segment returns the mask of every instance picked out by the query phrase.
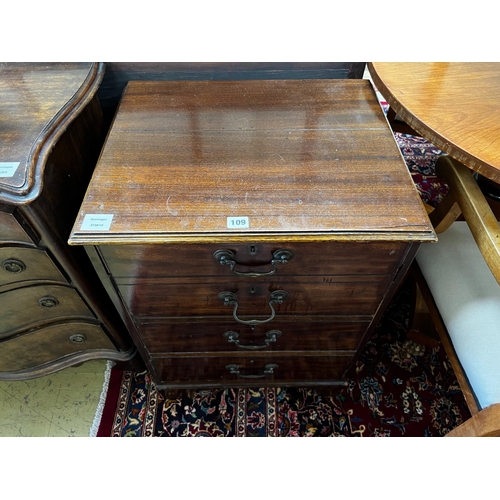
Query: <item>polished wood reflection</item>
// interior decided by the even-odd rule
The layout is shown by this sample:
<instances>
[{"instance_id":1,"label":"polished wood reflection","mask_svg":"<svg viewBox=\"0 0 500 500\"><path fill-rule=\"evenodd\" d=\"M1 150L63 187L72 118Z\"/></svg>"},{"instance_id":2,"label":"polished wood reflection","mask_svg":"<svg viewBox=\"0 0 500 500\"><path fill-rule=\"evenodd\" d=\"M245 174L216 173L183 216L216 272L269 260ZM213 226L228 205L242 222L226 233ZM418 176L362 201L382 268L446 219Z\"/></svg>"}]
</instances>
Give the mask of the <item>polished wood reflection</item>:
<instances>
[{"instance_id":1,"label":"polished wood reflection","mask_svg":"<svg viewBox=\"0 0 500 500\"><path fill-rule=\"evenodd\" d=\"M425 63L391 63L375 62L368 65L369 71L378 89L404 121L420 134L441 149L465 165L495 182L500 183L500 63L461 63L457 62Z\"/></svg>"},{"instance_id":2,"label":"polished wood reflection","mask_svg":"<svg viewBox=\"0 0 500 500\"><path fill-rule=\"evenodd\" d=\"M435 240L434 232L370 83L362 80L257 80L249 81L191 81L129 82L71 234L70 244L86 246L101 277L122 312L155 383L164 389L286 384L314 386L344 384L343 377L387 305L421 242ZM228 217L249 218L244 227L231 227ZM98 219L103 226L85 225L89 215ZM286 253L286 262L278 260L281 251ZM274 341L269 331L281 331Z\"/></svg>"},{"instance_id":3,"label":"polished wood reflection","mask_svg":"<svg viewBox=\"0 0 500 500\"><path fill-rule=\"evenodd\" d=\"M233 240L253 234L275 238L292 233L297 240L302 234L357 233L369 238L379 230L408 239L433 239L426 214L404 168L398 148L384 118L372 87L367 80L286 80L282 81L234 81L130 82L127 88L72 234L71 243L123 241L138 242L184 241ZM80 229L86 214L113 214L110 230L103 232ZM249 228L228 232L227 217L249 216Z\"/></svg>"}]
</instances>

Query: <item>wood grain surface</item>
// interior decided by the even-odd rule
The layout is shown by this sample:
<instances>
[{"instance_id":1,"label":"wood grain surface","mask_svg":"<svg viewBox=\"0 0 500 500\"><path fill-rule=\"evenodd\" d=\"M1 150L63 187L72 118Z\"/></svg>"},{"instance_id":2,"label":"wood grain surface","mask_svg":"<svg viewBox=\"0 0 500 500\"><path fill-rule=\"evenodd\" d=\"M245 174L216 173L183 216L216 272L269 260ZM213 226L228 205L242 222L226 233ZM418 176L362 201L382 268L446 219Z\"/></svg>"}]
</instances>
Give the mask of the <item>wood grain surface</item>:
<instances>
[{"instance_id":1,"label":"wood grain surface","mask_svg":"<svg viewBox=\"0 0 500 500\"><path fill-rule=\"evenodd\" d=\"M191 318L186 321L177 321L153 320L143 323L139 327L141 338L152 355L167 354L188 354L195 357L207 352L221 352L240 353L285 351L290 353L300 351L335 351L342 350L355 352L362 337L370 323L370 317L317 317L305 316L292 318L288 316L266 324L253 327L220 320L211 321L207 318ZM265 343L270 338L266 334L278 330L275 342ZM228 331L232 333L232 342L229 341Z\"/></svg>"},{"instance_id":2,"label":"wood grain surface","mask_svg":"<svg viewBox=\"0 0 500 500\"><path fill-rule=\"evenodd\" d=\"M426 214L370 83L365 80L270 80L264 81L235 81L129 82L70 239L71 244L242 241L252 236L261 241L283 237L309 240L315 235L320 239L345 236L354 239L399 239L422 241L435 239ZM82 223L86 214L109 214L113 217L108 231L81 230ZM248 229L228 229L227 217L249 217Z\"/></svg>"},{"instance_id":3,"label":"wood grain surface","mask_svg":"<svg viewBox=\"0 0 500 500\"><path fill-rule=\"evenodd\" d=\"M103 331L101 326L87 322L71 320L65 323L52 324L41 328L28 331L21 335L5 340L0 351L0 369L2 373L2 379L9 380L9 379L20 380L33 377L29 370L34 370L38 377L47 373L46 364L54 364L54 358L58 369L91 359L111 357L116 359L117 354L112 342ZM73 342L69 339L74 335L79 335L85 338L83 342Z\"/></svg>"},{"instance_id":4,"label":"wood grain surface","mask_svg":"<svg viewBox=\"0 0 500 500\"><path fill-rule=\"evenodd\" d=\"M280 245L266 243L262 244L204 245L188 244L172 246L167 244L160 245L103 245L98 249L115 279L128 278L209 277L219 277L231 280L239 273L265 273L275 270L271 263L275 252L283 249L289 251L292 255L288 262L276 264L274 277L305 275L324 276L348 274L371 274L386 275L394 273L407 251L409 244L394 242L332 242L318 243L291 243ZM227 250L233 252L235 265L233 269L228 264L220 265L220 259L215 258L216 252Z\"/></svg>"},{"instance_id":5,"label":"wood grain surface","mask_svg":"<svg viewBox=\"0 0 500 500\"><path fill-rule=\"evenodd\" d=\"M9 162L20 163L13 175L0 178L0 201L11 203L25 203L36 198L42 187L43 172L48 155L70 121L74 120L78 113L94 96L89 91L103 75L104 67L93 63L0 63L0 108L1 124L0 163Z\"/></svg>"},{"instance_id":6,"label":"wood grain surface","mask_svg":"<svg viewBox=\"0 0 500 500\"><path fill-rule=\"evenodd\" d=\"M405 272L420 242L435 240L435 235L370 82L358 80L295 80L199 81L129 82L69 240L71 244L95 248L93 261L130 327L138 347L156 383L165 388L212 387L255 384L338 385ZM247 349L265 343L269 329L283 332L275 341L261 349ZM230 227L228 217L248 218L248 227ZM89 216L109 220L109 226L86 226ZM278 250L291 253L286 262L272 263ZM228 341L227 332L235 332L246 349ZM220 252L229 253L234 268L220 260ZM280 304L273 299L277 290L288 292ZM231 293L232 302L224 303L223 292ZM279 366L274 374L265 368L273 363Z\"/></svg>"},{"instance_id":7,"label":"wood grain surface","mask_svg":"<svg viewBox=\"0 0 500 500\"><path fill-rule=\"evenodd\" d=\"M0 63L0 376L0 380L25 380L45 375L91 359L109 359L124 361L133 357L136 351L119 315L105 291L84 249L80 247L69 247L67 239L89 182L105 137L101 107L96 94L104 73L104 65L100 63ZM82 333L87 338L75 337Z\"/></svg>"},{"instance_id":8,"label":"wood grain surface","mask_svg":"<svg viewBox=\"0 0 500 500\"><path fill-rule=\"evenodd\" d=\"M41 323L53 320L63 321L72 318L84 318L88 320L95 320L94 316L72 287L67 286L47 284L38 284L40 285L22 287L2 293L1 299L0 324L0 338L11 335L13 330L26 330L30 327L39 327ZM57 305L50 307L42 306L44 297Z\"/></svg>"},{"instance_id":9,"label":"wood grain surface","mask_svg":"<svg viewBox=\"0 0 500 500\"><path fill-rule=\"evenodd\" d=\"M333 79L362 78L366 64L361 62L216 62L106 62L106 72L98 93L105 115L113 116L124 89L129 81L138 80L237 80L304 79Z\"/></svg>"},{"instance_id":10,"label":"wood grain surface","mask_svg":"<svg viewBox=\"0 0 500 500\"><path fill-rule=\"evenodd\" d=\"M370 73L379 91L404 121L420 134L441 149L465 165L497 183L500 183L500 63L456 63L387 63L375 62L368 65Z\"/></svg>"},{"instance_id":11,"label":"wood grain surface","mask_svg":"<svg viewBox=\"0 0 500 500\"><path fill-rule=\"evenodd\" d=\"M390 277L381 277L347 276L342 282L340 279L328 281L321 277L314 278L299 277L293 278L273 279L272 283L257 281L251 284L228 278L165 280L136 280L132 283L118 283L118 288L128 308L134 316L170 317L183 316L208 316L221 315L231 319L233 315L233 306L225 306L223 301L218 298L219 294L226 291L236 294L238 304L237 315L243 319L259 315L264 319L271 316L271 309L269 305L271 293L277 290L285 290L290 296L280 305L274 305L277 314L374 314L390 283Z\"/></svg>"},{"instance_id":12,"label":"wood grain surface","mask_svg":"<svg viewBox=\"0 0 500 500\"><path fill-rule=\"evenodd\" d=\"M279 386L283 384L290 386L302 384L315 386L322 383L333 385L341 380L352 359L351 354L338 354L334 356L293 356L288 353L274 354L265 353L260 355L242 357L235 354L225 357L209 357L185 358L153 357L151 361L154 371L158 372L161 380L169 380L168 387L192 387L192 380L198 380L196 387L233 387L238 386L265 387L270 385ZM277 365L272 374L264 375L266 365ZM227 366L235 365L239 367L240 374L232 374Z\"/></svg>"}]
</instances>

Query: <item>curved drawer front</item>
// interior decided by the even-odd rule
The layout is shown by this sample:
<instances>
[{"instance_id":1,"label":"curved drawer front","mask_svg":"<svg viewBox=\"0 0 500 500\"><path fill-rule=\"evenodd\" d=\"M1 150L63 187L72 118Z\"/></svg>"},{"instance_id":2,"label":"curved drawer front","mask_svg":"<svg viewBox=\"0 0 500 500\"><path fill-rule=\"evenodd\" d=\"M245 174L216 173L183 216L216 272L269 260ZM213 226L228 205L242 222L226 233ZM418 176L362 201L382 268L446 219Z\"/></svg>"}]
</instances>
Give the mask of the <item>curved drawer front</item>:
<instances>
[{"instance_id":1,"label":"curved drawer front","mask_svg":"<svg viewBox=\"0 0 500 500\"><path fill-rule=\"evenodd\" d=\"M110 340L99 326L86 323L71 322L63 324L52 325L0 342L0 372L9 372L32 368L55 360L68 355L95 349L115 349Z\"/></svg>"},{"instance_id":2,"label":"curved drawer front","mask_svg":"<svg viewBox=\"0 0 500 500\"><path fill-rule=\"evenodd\" d=\"M37 280L50 280L66 282L65 278L52 261L45 251L36 249L16 247L0 247L0 286L7 284L24 281Z\"/></svg>"},{"instance_id":3,"label":"curved drawer front","mask_svg":"<svg viewBox=\"0 0 500 500\"><path fill-rule=\"evenodd\" d=\"M306 320L298 321L287 317L288 321L278 320L270 325L259 325L254 328L233 322L208 321L174 322L155 322L139 325L139 332L146 347L153 355L171 353L232 352L247 353L273 351L319 351L356 350L370 322L358 320L341 320L333 318L329 321Z\"/></svg>"},{"instance_id":4,"label":"curved drawer front","mask_svg":"<svg viewBox=\"0 0 500 500\"><path fill-rule=\"evenodd\" d=\"M12 213L4 212L0 210L0 243L5 242L16 243L14 242L33 244L32 240L24 230Z\"/></svg>"},{"instance_id":5,"label":"curved drawer front","mask_svg":"<svg viewBox=\"0 0 500 500\"><path fill-rule=\"evenodd\" d=\"M308 384L333 382L341 380L352 359L352 355L322 356L295 356L286 354L255 357L243 357L231 356L225 357L173 358L153 357L151 361L162 382L169 386L190 386L216 387L229 384L233 387L240 385L250 385L258 387L269 384L304 383Z\"/></svg>"},{"instance_id":6,"label":"curved drawer front","mask_svg":"<svg viewBox=\"0 0 500 500\"><path fill-rule=\"evenodd\" d=\"M95 319L91 312L74 289L62 286L52 285L41 285L21 288L5 292L0 294L0 336L29 325L59 318L74 317L83 317L91 319Z\"/></svg>"},{"instance_id":7,"label":"curved drawer front","mask_svg":"<svg viewBox=\"0 0 500 500\"><path fill-rule=\"evenodd\" d=\"M102 245L99 249L114 278L143 278L217 276L231 278L240 273L259 273L265 275L271 273L277 276L303 275L362 274L394 274L407 248L407 244L396 242L324 242L318 243L218 245ZM288 254L279 253L280 249L291 252L292 256L286 263L281 262Z\"/></svg>"},{"instance_id":8,"label":"curved drawer front","mask_svg":"<svg viewBox=\"0 0 500 500\"><path fill-rule=\"evenodd\" d=\"M256 283L252 285L245 283L236 283L229 280L213 279L206 283L191 282L187 279L169 284L156 284L147 280L130 285L120 284L119 289L127 305L133 316L173 317L186 316L224 316L228 319L233 316L235 305L231 303L225 305L225 301L219 295L227 291L233 294L238 305L236 313L238 317L254 316L271 317L273 308L277 314L296 314L367 315L374 314L387 289L389 279L376 277L359 277L351 276L347 282L339 282L332 278L319 278L315 279L300 277L293 281L282 280L279 284ZM284 290L288 296L280 304L275 302L271 304L272 292Z\"/></svg>"}]
</instances>

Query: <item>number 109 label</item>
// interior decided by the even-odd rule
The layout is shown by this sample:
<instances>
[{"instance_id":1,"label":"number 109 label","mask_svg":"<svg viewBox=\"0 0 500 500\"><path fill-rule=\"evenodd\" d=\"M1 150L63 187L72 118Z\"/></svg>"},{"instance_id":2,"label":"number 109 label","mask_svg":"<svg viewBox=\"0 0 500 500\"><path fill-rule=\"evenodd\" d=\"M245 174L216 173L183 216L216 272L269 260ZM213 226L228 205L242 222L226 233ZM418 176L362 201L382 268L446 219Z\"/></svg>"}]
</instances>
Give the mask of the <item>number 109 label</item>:
<instances>
[{"instance_id":1,"label":"number 109 label","mask_svg":"<svg viewBox=\"0 0 500 500\"><path fill-rule=\"evenodd\" d=\"M232 229L240 229L249 228L249 218L247 217L227 217L227 228Z\"/></svg>"}]
</instances>

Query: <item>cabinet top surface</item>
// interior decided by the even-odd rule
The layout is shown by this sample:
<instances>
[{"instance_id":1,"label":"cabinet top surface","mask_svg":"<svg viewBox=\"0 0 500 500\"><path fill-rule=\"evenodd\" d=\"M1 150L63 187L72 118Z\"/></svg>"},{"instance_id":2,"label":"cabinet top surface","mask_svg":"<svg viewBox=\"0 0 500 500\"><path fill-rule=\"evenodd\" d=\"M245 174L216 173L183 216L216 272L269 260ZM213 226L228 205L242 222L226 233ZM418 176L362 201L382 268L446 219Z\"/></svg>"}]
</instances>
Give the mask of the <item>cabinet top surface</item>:
<instances>
[{"instance_id":1,"label":"cabinet top surface","mask_svg":"<svg viewBox=\"0 0 500 500\"><path fill-rule=\"evenodd\" d=\"M251 81L211 81L129 82L71 235L70 244L81 244L235 241L277 239L391 239L422 241L435 239L430 223L371 85L367 80L255 80Z\"/></svg>"},{"instance_id":2,"label":"cabinet top surface","mask_svg":"<svg viewBox=\"0 0 500 500\"><path fill-rule=\"evenodd\" d=\"M13 204L29 202L38 195L43 183L41 179L47 157L58 138L76 115L81 107L96 91L103 72L103 66L93 63L0 63L0 201Z\"/></svg>"}]
</instances>

